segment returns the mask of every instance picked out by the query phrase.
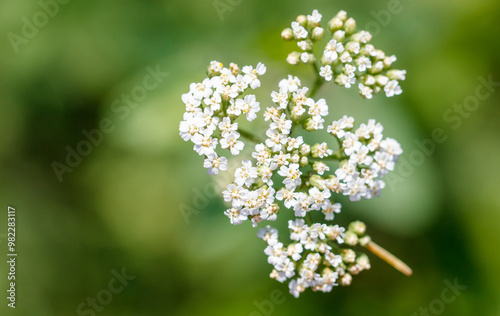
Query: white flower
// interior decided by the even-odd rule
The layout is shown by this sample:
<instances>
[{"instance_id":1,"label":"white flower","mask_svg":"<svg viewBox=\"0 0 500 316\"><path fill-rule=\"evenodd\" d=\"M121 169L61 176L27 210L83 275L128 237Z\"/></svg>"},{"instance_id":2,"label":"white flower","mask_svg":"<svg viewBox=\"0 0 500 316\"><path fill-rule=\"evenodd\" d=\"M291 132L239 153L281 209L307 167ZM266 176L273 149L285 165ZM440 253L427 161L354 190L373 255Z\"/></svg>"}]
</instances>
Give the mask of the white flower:
<instances>
[{"instance_id":1,"label":"white flower","mask_svg":"<svg viewBox=\"0 0 500 316\"><path fill-rule=\"evenodd\" d=\"M349 132L345 133L345 138L342 144L345 154L349 156L353 154L355 151L359 150L362 144L359 142L358 137L356 134Z\"/></svg>"},{"instance_id":2,"label":"white flower","mask_svg":"<svg viewBox=\"0 0 500 316\"><path fill-rule=\"evenodd\" d=\"M248 187L253 183L255 178L257 178L257 168L252 166L252 164L250 160L244 160L242 163L242 167L236 169L235 174L235 183L239 185L240 186L246 185Z\"/></svg>"},{"instance_id":3,"label":"white flower","mask_svg":"<svg viewBox=\"0 0 500 316\"><path fill-rule=\"evenodd\" d=\"M294 35L296 39L303 39L307 38L308 34L307 30L298 23L298 22L295 21L291 23L291 24Z\"/></svg>"},{"instance_id":4,"label":"white flower","mask_svg":"<svg viewBox=\"0 0 500 316\"><path fill-rule=\"evenodd\" d=\"M232 206L237 208L242 206L247 197L248 191L241 186L238 186L232 183L227 186L225 191L222 192L223 196L225 202L231 202Z\"/></svg>"},{"instance_id":5,"label":"white flower","mask_svg":"<svg viewBox=\"0 0 500 316\"><path fill-rule=\"evenodd\" d=\"M261 75L265 74L266 70L266 69L265 65L259 62L255 69L251 66L247 66L243 67L242 72L246 74L248 76L249 80L249 84L252 89L256 89L256 88L260 87L260 82L258 78L259 75Z\"/></svg>"},{"instance_id":6,"label":"white flower","mask_svg":"<svg viewBox=\"0 0 500 316\"><path fill-rule=\"evenodd\" d=\"M330 133L340 139L341 138L343 138L345 134L345 130L344 132L340 119L339 121L333 121L331 125L327 126L327 132Z\"/></svg>"},{"instance_id":7,"label":"white flower","mask_svg":"<svg viewBox=\"0 0 500 316\"><path fill-rule=\"evenodd\" d=\"M281 150L283 145L285 144L287 140L286 136L273 129L268 129L265 135L269 137L269 138L265 140L265 144L275 152L277 152Z\"/></svg>"},{"instance_id":8,"label":"white flower","mask_svg":"<svg viewBox=\"0 0 500 316\"><path fill-rule=\"evenodd\" d=\"M295 244L290 244L287 248L287 252L288 256L292 257L293 260L296 261L300 260L302 256L301 255L302 251L303 253L303 247L301 243L293 243Z\"/></svg>"},{"instance_id":9,"label":"white flower","mask_svg":"<svg viewBox=\"0 0 500 316\"><path fill-rule=\"evenodd\" d=\"M362 85L364 84L359 83L358 87L360 90L360 94L366 98L369 99L373 98L372 97L373 89L368 86Z\"/></svg>"},{"instance_id":10,"label":"white flower","mask_svg":"<svg viewBox=\"0 0 500 316\"><path fill-rule=\"evenodd\" d=\"M397 157L403 153L403 151L400 144L394 139L390 138L386 138L385 140L381 141L380 146L384 151L393 156Z\"/></svg>"},{"instance_id":11,"label":"white flower","mask_svg":"<svg viewBox=\"0 0 500 316\"><path fill-rule=\"evenodd\" d=\"M371 61L370 59L364 56L360 57L361 58L356 59L356 63L358 66L359 71L364 72L372 66Z\"/></svg>"},{"instance_id":12,"label":"white flower","mask_svg":"<svg viewBox=\"0 0 500 316\"><path fill-rule=\"evenodd\" d=\"M233 98L229 100L229 105L226 111L228 115L239 117L237 116L241 115L241 110L236 104Z\"/></svg>"},{"instance_id":13,"label":"white flower","mask_svg":"<svg viewBox=\"0 0 500 316\"><path fill-rule=\"evenodd\" d=\"M316 102L312 99L308 99L306 103L309 107L309 109L308 114L312 116L327 116L328 114L328 106L326 103L325 99L320 99Z\"/></svg>"},{"instance_id":14,"label":"white flower","mask_svg":"<svg viewBox=\"0 0 500 316\"><path fill-rule=\"evenodd\" d=\"M185 121L181 121L179 127L180 135L184 141L192 140L191 139L192 137L199 132L202 127L204 126L204 122L202 118L198 116L191 116Z\"/></svg>"},{"instance_id":15,"label":"white flower","mask_svg":"<svg viewBox=\"0 0 500 316\"><path fill-rule=\"evenodd\" d=\"M232 155L238 155L243 148L244 148L244 144L243 142L238 140L240 136L241 135L237 132L233 131L225 136L220 140L220 144L222 148L226 149L226 148L230 150Z\"/></svg>"},{"instance_id":16,"label":"white flower","mask_svg":"<svg viewBox=\"0 0 500 316\"><path fill-rule=\"evenodd\" d=\"M315 60L315 56L313 54L306 52L302 52L300 56L301 61L304 63L314 62Z\"/></svg>"},{"instance_id":17,"label":"white flower","mask_svg":"<svg viewBox=\"0 0 500 316\"><path fill-rule=\"evenodd\" d=\"M257 236L265 241L268 245L273 246L277 244L278 242L278 230L268 225L265 229L260 229L258 232Z\"/></svg>"},{"instance_id":18,"label":"white flower","mask_svg":"<svg viewBox=\"0 0 500 316\"><path fill-rule=\"evenodd\" d=\"M288 190L293 190L302 183L300 176L302 175L302 173L299 169L299 164L295 163L291 163L288 167L286 166L281 166L280 170L278 172L279 175L285 178L286 179L282 182Z\"/></svg>"},{"instance_id":19,"label":"white flower","mask_svg":"<svg viewBox=\"0 0 500 316\"><path fill-rule=\"evenodd\" d=\"M341 42L337 42L334 38L328 42L326 46L323 54L326 59L330 62L331 62L335 61L338 57L338 53L342 53L344 50L343 44Z\"/></svg>"},{"instance_id":20,"label":"white flower","mask_svg":"<svg viewBox=\"0 0 500 316\"><path fill-rule=\"evenodd\" d=\"M351 54L347 51L344 51L340 56L340 61L345 64L352 62L353 58L352 60Z\"/></svg>"},{"instance_id":21,"label":"white flower","mask_svg":"<svg viewBox=\"0 0 500 316\"><path fill-rule=\"evenodd\" d=\"M271 93L272 101L278 104L280 108L284 109L287 107L288 103L288 98L289 96L287 90L281 87L279 93L274 91Z\"/></svg>"},{"instance_id":22,"label":"white flower","mask_svg":"<svg viewBox=\"0 0 500 316\"><path fill-rule=\"evenodd\" d=\"M309 207L313 210L319 210L323 208L323 206L326 206L327 200L331 195L331 193L329 190L325 190L321 191L318 188L314 187L310 189L309 190L309 194L311 206Z\"/></svg>"},{"instance_id":23,"label":"white flower","mask_svg":"<svg viewBox=\"0 0 500 316\"><path fill-rule=\"evenodd\" d=\"M400 86L399 85L398 81L394 80L391 80L385 85L384 90L385 92L387 97L391 97L395 95L400 95L402 92L402 90Z\"/></svg>"},{"instance_id":24,"label":"white flower","mask_svg":"<svg viewBox=\"0 0 500 316\"><path fill-rule=\"evenodd\" d=\"M333 151L332 150L328 148L328 146L326 142L323 142L317 146L315 150L316 151L316 155L320 158L324 158L328 156L332 155Z\"/></svg>"},{"instance_id":25,"label":"white flower","mask_svg":"<svg viewBox=\"0 0 500 316\"><path fill-rule=\"evenodd\" d=\"M310 207L311 201L309 197L306 193L302 192L297 192L299 193L295 193L296 203L294 206L294 212L296 217L305 217L307 212L310 211Z\"/></svg>"},{"instance_id":26,"label":"white flower","mask_svg":"<svg viewBox=\"0 0 500 316\"><path fill-rule=\"evenodd\" d=\"M333 204L329 203L325 209L324 207L322 211L325 216L325 220L326 220L330 221L334 219L334 214L339 213L340 213L341 209L341 204L339 203L335 203Z\"/></svg>"},{"instance_id":27,"label":"white flower","mask_svg":"<svg viewBox=\"0 0 500 316\"><path fill-rule=\"evenodd\" d=\"M198 133L193 136L191 140L195 145L194 144L194 149L199 155L203 155L208 156L214 154L215 154L215 149L217 145L218 141L217 138L213 138L211 137L212 133L211 131L207 130L202 134Z\"/></svg>"},{"instance_id":28,"label":"white flower","mask_svg":"<svg viewBox=\"0 0 500 316\"><path fill-rule=\"evenodd\" d=\"M367 190L367 188L363 179L358 177L359 178L354 178L350 181L346 183L346 187L343 193L345 195L349 195L350 202L351 201L359 201L361 197L365 195Z\"/></svg>"},{"instance_id":29,"label":"white flower","mask_svg":"<svg viewBox=\"0 0 500 316\"><path fill-rule=\"evenodd\" d=\"M297 91L300 86L301 86L301 82L299 78L296 76L294 77L290 75L288 75L288 79L283 79L279 82L279 86L280 90L282 89L287 92L293 92Z\"/></svg>"},{"instance_id":30,"label":"white flower","mask_svg":"<svg viewBox=\"0 0 500 316\"><path fill-rule=\"evenodd\" d=\"M309 21L315 23L319 23L321 21L322 15L317 11L319 10L313 10L312 15L307 15L308 22Z\"/></svg>"},{"instance_id":31,"label":"white flower","mask_svg":"<svg viewBox=\"0 0 500 316\"><path fill-rule=\"evenodd\" d=\"M227 158L223 157L219 157L218 158L216 154L212 154L208 156L207 156L204 162L204 167L209 169L207 170L208 174L213 175L217 175L219 171L219 169L223 171L227 170L228 162L227 163Z\"/></svg>"},{"instance_id":32,"label":"white flower","mask_svg":"<svg viewBox=\"0 0 500 316\"><path fill-rule=\"evenodd\" d=\"M230 218L230 220L231 224L236 225L240 224L244 221L247 220L248 216L241 214L240 210L236 208L230 208L225 211L224 214Z\"/></svg>"},{"instance_id":33,"label":"white flower","mask_svg":"<svg viewBox=\"0 0 500 316\"><path fill-rule=\"evenodd\" d=\"M245 114L248 121L253 121L257 116L256 112L260 111L260 103L256 101L255 95L248 95L241 99L237 99L236 102L236 106L240 109L242 114Z\"/></svg>"},{"instance_id":34,"label":"white flower","mask_svg":"<svg viewBox=\"0 0 500 316\"><path fill-rule=\"evenodd\" d=\"M224 117L218 126L222 136L224 137L230 133L232 132L236 132L238 129L238 123L232 123L229 117Z\"/></svg>"},{"instance_id":35,"label":"white flower","mask_svg":"<svg viewBox=\"0 0 500 316\"><path fill-rule=\"evenodd\" d=\"M292 126L292 121L290 120L286 120L287 116L283 113L279 118L275 118L273 123L270 124L270 128L277 130L281 133L285 135L288 135Z\"/></svg>"},{"instance_id":36,"label":"white flower","mask_svg":"<svg viewBox=\"0 0 500 316\"><path fill-rule=\"evenodd\" d=\"M291 137L287 139L287 149L288 151L292 151L295 149L297 149L304 143L303 138L302 136L298 136L297 138L291 138Z\"/></svg>"},{"instance_id":37,"label":"white flower","mask_svg":"<svg viewBox=\"0 0 500 316\"><path fill-rule=\"evenodd\" d=\"M285 207L290 209L291 208L295 205L297 201L296 201L293 190L288 190L284 188L281 188L276 194L276 199L284 202Z\"/></svg>"},{"instance_id":38,"label":"white flower","mask_svg":"<svg viewBox=\"0 0 500 316\"><path fill-rule=\"evenodd\" d=\"M206 105L210 106L210 107L213 111L217 111L220 110L221 106L221 98L219 94L218 93L214 93L210 98L205 98L204 101Z\"/></svg>"},{"instance_id":39,"label":"white flower","mask_svg":"<svg viewBox=\"0 0 500 316\"><path fill-rule=\"evenodd\" d=\"M268 161L271 157L271 153L267 147L263 144L257 144L255 147L255 152L252 153L252 157L256 159L257 161L257 165L261 165L267 163Z\"/></svg>"},{"instance_id":40,"label":"white flower","mask_svg":"<svg viewBox=\"0 0 500 316\"><path fill-rule=\"evenodd\" d=\"M359 34L359 39L361 42L366 44L368 42L372 39L372 35L367 31L361 31Z\"/></svg>"},{"instance_id":41,"label":"white flower","mask_svg":"<svg viewBox=\"0 0 500 316\"><path fill-rule=\"evenodd\" d=\"M196 99L201 100L205 98L208 98L212 94L211 83L210 79L206 78L202 83L192 83L190 86L190 92Z\"/></svg>"},{"instance_id":42,"label":"white flower","mask_svg":"<svg viewBox=\"0 0 500 316\"><path fill-rule=\"evenodd\" d=\"M325 171L329 171L331 169L323 162L317 161L313 164L313 168L319 175L323 175Z\"/></svg>"},{"instance_id":43,"label":"white flower","mask_svg":"<svg viewBox=\"0 0 500 316\"><path fill-rule=\"evenodd\" d=\"M337 76L336 81L338 84L343 85L347 88L348 88L352 87L350 86L355 83L356 79L354 74L344 75L346 74L339 74L341 75Z\"/></svg>"},{"instance_id":44,"label":"white flower","mask_svg":"<svg viewBox=\"0 0 500 316\"><path fill-rule=\"evenodd\" d=\"M332 69L330 65L327 65L320 68L320 76L322 76L327 81L331 81L333 77L333 73Z\"/></svg>"}]
</instances>

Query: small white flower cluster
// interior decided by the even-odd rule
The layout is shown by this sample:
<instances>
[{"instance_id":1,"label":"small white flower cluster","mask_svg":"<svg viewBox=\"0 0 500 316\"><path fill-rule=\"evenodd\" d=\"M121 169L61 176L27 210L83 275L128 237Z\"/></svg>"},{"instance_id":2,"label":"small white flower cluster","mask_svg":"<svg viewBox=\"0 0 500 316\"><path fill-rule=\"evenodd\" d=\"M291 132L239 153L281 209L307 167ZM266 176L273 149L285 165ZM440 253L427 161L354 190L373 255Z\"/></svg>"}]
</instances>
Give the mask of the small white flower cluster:
<instances>
[{"instance_id":1,"label":"small white flower cluster","mask_svg":"<svg viewBox=\"0 0 500 316\"><path fill-rule=\"evenodd\" d=\"M258 236L266 241L268 261L274 268L270 276L280 282L289 281L290 292L297 298L307 287L317 291L330 292L335 285L350 285L353 275L370 268L368 257L349 248L356 245L369 246L370 238L365 234L366 226L360 222L352 222L346 232L343 227L321 223L332 220L343 208L336 198L345 195L352 202L379 196L386 183L381 179L393 169L403 150L397 141L383 136L383 126L372 119L356 127L354 118L345 116L329 124L324 121L330 110L325 99L314 100L314 94L324 82L332 80L348 88L358 80L362 97L371 98L372 94L384 90L388 97L402 93L397 80L405 80L405 71L390 69L395 57L388 57L368 43L372 36L366 31L355 33L355 21L342 10L328 24L328 28L333 34L321 57L322 68L318 70L318 79L312 89L302 86L300 78L290 75L279 82L279 89L270 94L275 105L266 108L263 117L269 124L263 139L242 130L235 120L243 114L249 122L255 120L261 107L255 96L245 92L260 87L259 76L265 74L265 65L239 67L232 63L227 69L220 62L212 61L208 69L208 77L200 83L191 83L189 92L181 96L187 110L179 127L181 137L186 141L193 141L195 152L205 157L204 166L213 176L221 170L227 170L227 158L217 153L218 145L233 155L239 155L245 146L240 136L256 143L251 159L245 159L234 173L234 179L222 193L223 199L231 205L224 213L235 226L249 219L254 227L263 221L276 221L280 211L286 216L294 218L289 223L291 243L287 245L279 239L277 229L269 227L260 230ZM302 52L291 53L287 60L293 64L303 63L316 64L312 48L314 43L322 40L325 30L319 25L322 17L315 9L311 15L298 17L290 29L285 29L281 35L287 40L295 39ZM308 144L302 136L296 135L298 131L325 133L324 142Z\"/></svg>"},{"instance_id":2,"label":"small white flower cluster","mask_svg":"<svg viewBox=\"0 0 500 316\"><path fill-rule=\"evenodd\" d=\"M264 142L256 145L252 157L256 159L255 167L250 160L243 161L242 167L236 169L234 183L229 184L223 194L225 201L231 203L231 208L224 213L230 218L232 224L239 224L250 218L255 227L262 220L275 221L280 207L278 200L288 209L293 209L295 216L304 218L309 211L322 211L326 220L334 220L334 214L340 212L341 205L332 201L332 193L339 193L349 196L351 201L358 201L362 198L369 199L380 194L385 185L381 178L392 170L402 150L400 144L392 138L383 139L383 126L372 119L354 130L354 118L345 116L327 127L327 132L334 136L340 148L334 153L325 142L312 145L306 144L301 136L295 137L290 136L292 127L301 123L306 131L323 130L324 117L328 114L328 107L324 99L316 101L306 96L308 89L301 86L300 79L290 76L280 82L280 92L272 92L272 99L279 106L266 108L265 119L271 122ZM324 160L340 160L339 166L329 174L330 167ZM281 177L282 187L277 182L277 175Z\"/></svg>"},{"instance_id":3,"label":"small white flower cluster","mask_svg":"<svg viewBox=\"0 0 500 316\"><path fill-rule=\"evenodd\" d=\"M290 232L291 243L287 245L280 241L278 234L278 230L269 226L259 230L258 237L264 240L267 244L264 252L268 257L268 263L275 267L269 276L282 283L289 279L289 289L291 294L298 297L306 288L310 288L314 291L330 292L334 286L341 285L345 286L351 284L352 276L370 268L370 263L367 256L346 248L339 248L344 243L344 239L348 236L353 245L368 243L370 239L365 233L364 224L360 222L354 222L350 224L348 232L342 227L316 223L310 226L305 224L304 219L297 219L288 221Z\"/></svg>"},{"instance_id":4,"label":"small white flower cluster","mask_svg":"<svg viewBox=\"0 0 500 316\"><path fill-rule=\"evenodd\" d=\"M262 220L276 220L280 207L277 201L282 201L285 207L294 210L295 216L304 217L310 211L323 211L326 220L333 220L335 213L340 213L341 204L332 202L330 190L324 185L319 187L305 185L311 181L311 175L306 175L305 167L311 167L313 171L321 175L330 170L327 164L316 159L331 157L333 152L325 142L311 146L304 143L302 136L292 137L291 132L293 126L301 122L308 131L323 129L324 118L328 113L328 107L324 99L316 101L306 96L308 88L301 88L301 81L296 77L289 76L288 79L281 80L279 84L280 92L272 92L272 99L279 106L266 108L265 120L270 121L270 126L266 133L267 137L264 142L256 145L252 156L256 161L255 167L250 160L243 161L242 166L236 170L234 183L229 184L223 194L225 202L231 202L231 208L224 213L230 218L232 224L239 224L250 218L254 226ZM279 185L275 184L276 176L281 176L282 187L278 189Z\"/></svg>"},{"instance_id":5,"label":"small white flower cluster","mask_svg":"<svg viewBox=\"0 0 500 316\"><path fill-rule=\"evenodd\" d=\"M367 124L361 124L360 127L354 130L354 118L345 116L339 120L335 121L327 127L327 131L335 137L341 145L342 156L339 168L335 172L335 176L331 176L323 183L333 192L342 193L349 196L351 201L358 201L362 198L369 199L380 194L385 185L384 181L380 179L394 169L395 164L403 151L399 143L395 140L391 138L384 139L382 134L383 126L371 118Z\"/></svg>"},{"instance_id":6,"label":"small white flower cluster","mask_svg":"<svg viewBox=\"0 0 500 316\"><path fill-rule=\"evenodd\" d=\"M243 114L249 122L254 120L260 110L260 103L256 101L255 95L247 94L243 98L239 98L248 88L255 89L260 86L259 76L266 72L266 67L260 62L255 69L251 66L244 66L241 72L236 64L231 63L229 68L225 68L222 63L213 60L208 67L208 77L200 83L191 83L189 92L182 95L186 110L179 127L182 140L194 142L194 151L205 156L204 167L208 169L208 173L212 175L218 174L219 170L227 171L227 157L219 156L216 151L218 143L222 149L228 149L232 155L238 155L244 147L244 143L239 140L238 123L234 121Z\"/></svg>"},{"instance_id":7,"label":"small white flower cluster","mask_svg":"<svg viewBox=\"0 0 500 316\"><path fill-rule=\"evenodd\" d=\"M394 55L388 56L381 50L377 49L369 42L373 36L367 31L356 32L356 21L352 18L347 18L346 11L340 11L335 17L328 22L328 29L332 35L325 47L320 61L322 65L318 71L320 76L327 81L333 81L342 86L349 88L358 81L359 92L363 98L371 99L373 95L383 90L388 98L403 93L398 81L405 80L407 70L399 70L391 68L396 59ZM301 51L294 51L288 55L287 62L293 65L302 63L309 64L314 64L316 60L313 50L315 43L321 41L325 35L320 23L322 16L315 9L312 14L307 16L302 15L298 16L296 21L292 22L291 28L285 29L282 33L283 40L295 40Z\"/></svg>"}]
</instances>

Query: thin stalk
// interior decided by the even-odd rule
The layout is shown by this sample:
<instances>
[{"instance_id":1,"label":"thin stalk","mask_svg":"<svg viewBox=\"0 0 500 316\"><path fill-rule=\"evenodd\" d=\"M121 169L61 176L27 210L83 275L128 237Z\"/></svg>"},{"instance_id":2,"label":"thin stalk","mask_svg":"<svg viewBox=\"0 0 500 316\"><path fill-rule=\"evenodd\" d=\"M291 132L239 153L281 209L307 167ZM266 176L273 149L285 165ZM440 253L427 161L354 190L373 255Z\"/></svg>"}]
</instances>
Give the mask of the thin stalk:
<instances>
[{"instance_id":1,"label":"thin stalk","mask_svg":"<svg viewBox=\"0 0 500 316\"><path fill-rule=\"evenodd\" d=\"M413 272L411 268L402 261L386 250L372 241L370 241L366 247L370 251L389 264L399 271L407 276L411 276Z\"/></svg>"},{"instance_id":2,"label":"thin stalk","mask_svg":"<svg viewBox=\"0 0 500 316\"><path fill-rule=\"evenodd\" d=\"M258 144L259 143L264 143L264 141L263 141L258 137L249 132L246 131L239 128L238 131L240 134L242 136L246 138L251 141L252 141Z\"/></svg>"},{"instance_id":3,"label":"thin stalk","mask_svg":"<svg viewBox=\"0 0 500 316\"><path fill-rule=\"evenodd\" d=\"M324 83L325 82L323 78L319 75L319 69L317 64L315 63L312 64L316 75L316 79L309 93L309 97L312 98L313 98L319 89Z\"/></svg>"}]
</instances>

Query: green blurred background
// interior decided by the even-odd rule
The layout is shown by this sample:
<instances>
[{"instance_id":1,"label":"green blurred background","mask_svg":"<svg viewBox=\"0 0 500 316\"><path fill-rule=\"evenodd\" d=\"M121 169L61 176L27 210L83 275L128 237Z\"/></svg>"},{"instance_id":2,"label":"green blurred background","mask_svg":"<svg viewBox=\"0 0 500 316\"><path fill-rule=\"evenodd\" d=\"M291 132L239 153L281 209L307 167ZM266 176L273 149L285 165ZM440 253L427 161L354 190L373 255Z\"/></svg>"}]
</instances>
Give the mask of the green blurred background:
<instances>
[{"instance_id":1,"label":"green blurred background","mask_svg":"<svg viewBox=\"0 0 500 316\"><path fill-rule=\"evenodd\" d=\"M17 208L17 309L7 308L7 298L1 298L0 315L78 315L77 306L106 289L115 269L136 277L96 315L425 315L425 307L430 315L500 315L500 184L498 167L500 126L499 116L500 91L477 88L481 83L479 77L500 81L499 0L457 1L341 1L137 1L71 1L59 5L58 12L44 23L40 16L38 33L12 46L12 32L20 36L26 18L30 21L42 10L37 1L0 1L0 5L0 177L1 184L0 249L6 259L6 214L8 204ZM357 20L358 26L374 32L373 45L399 57L395 65L408 71L401 96L388 99L378 95L371 102L362 100L355 91L327 85L318 94L328 100L333 118L351 113L361 122L373 117L385 125L384 135L400 140L407 166L377 200L345 204L337 222L342 223L358 218L366 222L373 239L405 260L415 271L409 279L372 255L372 269L359 275L349 288L336 288L329 294L306 292L298 300L289 295L287 286L270 279L263 243L248 223L233 227L223 214L224 202L211 194L214 185L191 146L177 135L184 108L179 96L188 90L189 83L203 79L206 65L213 59L245 65L263 61L269 69L257 94L264 106L280 78L289 73L301 75L305 84L312 82L312 72L304 66L293 68L283 61L294 45L281 41L280 32L299 14L307 14L317 8L326 21L342 8ZM74 150L85 137L81 132L98 128L104 119L111 120L114 128L60 183L52 167L54 161L65 163L68 146ZM113 103L142 83L150 67L170 74L137 105L120 112L111 110ZM460 124L442 118L455 104L474 103L475 89L490 93L471 110L463 112ZM423 154L418 144L430 138L435 128L442 128L448 137L429 154ZM454 280L466 286L452 302L442 303L441 292ZM2 293L7 293L7 263L2 259L0 281ZM275 290L283 292L286 299L267 307ZM184 219L181 209L200 212ZM231 8L219 15L215 4ZM379 11L392 9L394 14L380 16ZM263 302L268 310L263 312L256 306Z\"/></svg>"}]
</instances>

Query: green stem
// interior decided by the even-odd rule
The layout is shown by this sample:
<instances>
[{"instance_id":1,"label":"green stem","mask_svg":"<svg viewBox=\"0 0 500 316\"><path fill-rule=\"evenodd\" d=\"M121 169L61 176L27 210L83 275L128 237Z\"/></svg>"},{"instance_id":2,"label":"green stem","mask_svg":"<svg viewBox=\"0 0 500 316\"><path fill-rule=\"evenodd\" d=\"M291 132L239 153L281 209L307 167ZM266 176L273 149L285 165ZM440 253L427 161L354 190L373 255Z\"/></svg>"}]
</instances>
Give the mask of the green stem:
<instances>
[{"instance_id":1,"label":"green stem","mask_svg":"<svg viewBox=\"0 0 500 316\"><path fill-rule=\"evenodd\" d=\"M316 79L309 93L309 97L312 98L313 98L319 89L324 83L325 81L319 74L319 69L317 64L315 63L312 64L316 75Z\"/></svg>"},{"instance_id":2,"label":"green stem","mask_svg":"<svg viewBox=\"0 0 500 316\"><path fill-rule=\"evenodd\" d=\"M254 142L258 144L259 143L265 143L260 138L251 133L246 131L239 128L238 131L240 134L242 136L248 139L249 140Z\"/></svg>"}]
</instances>

